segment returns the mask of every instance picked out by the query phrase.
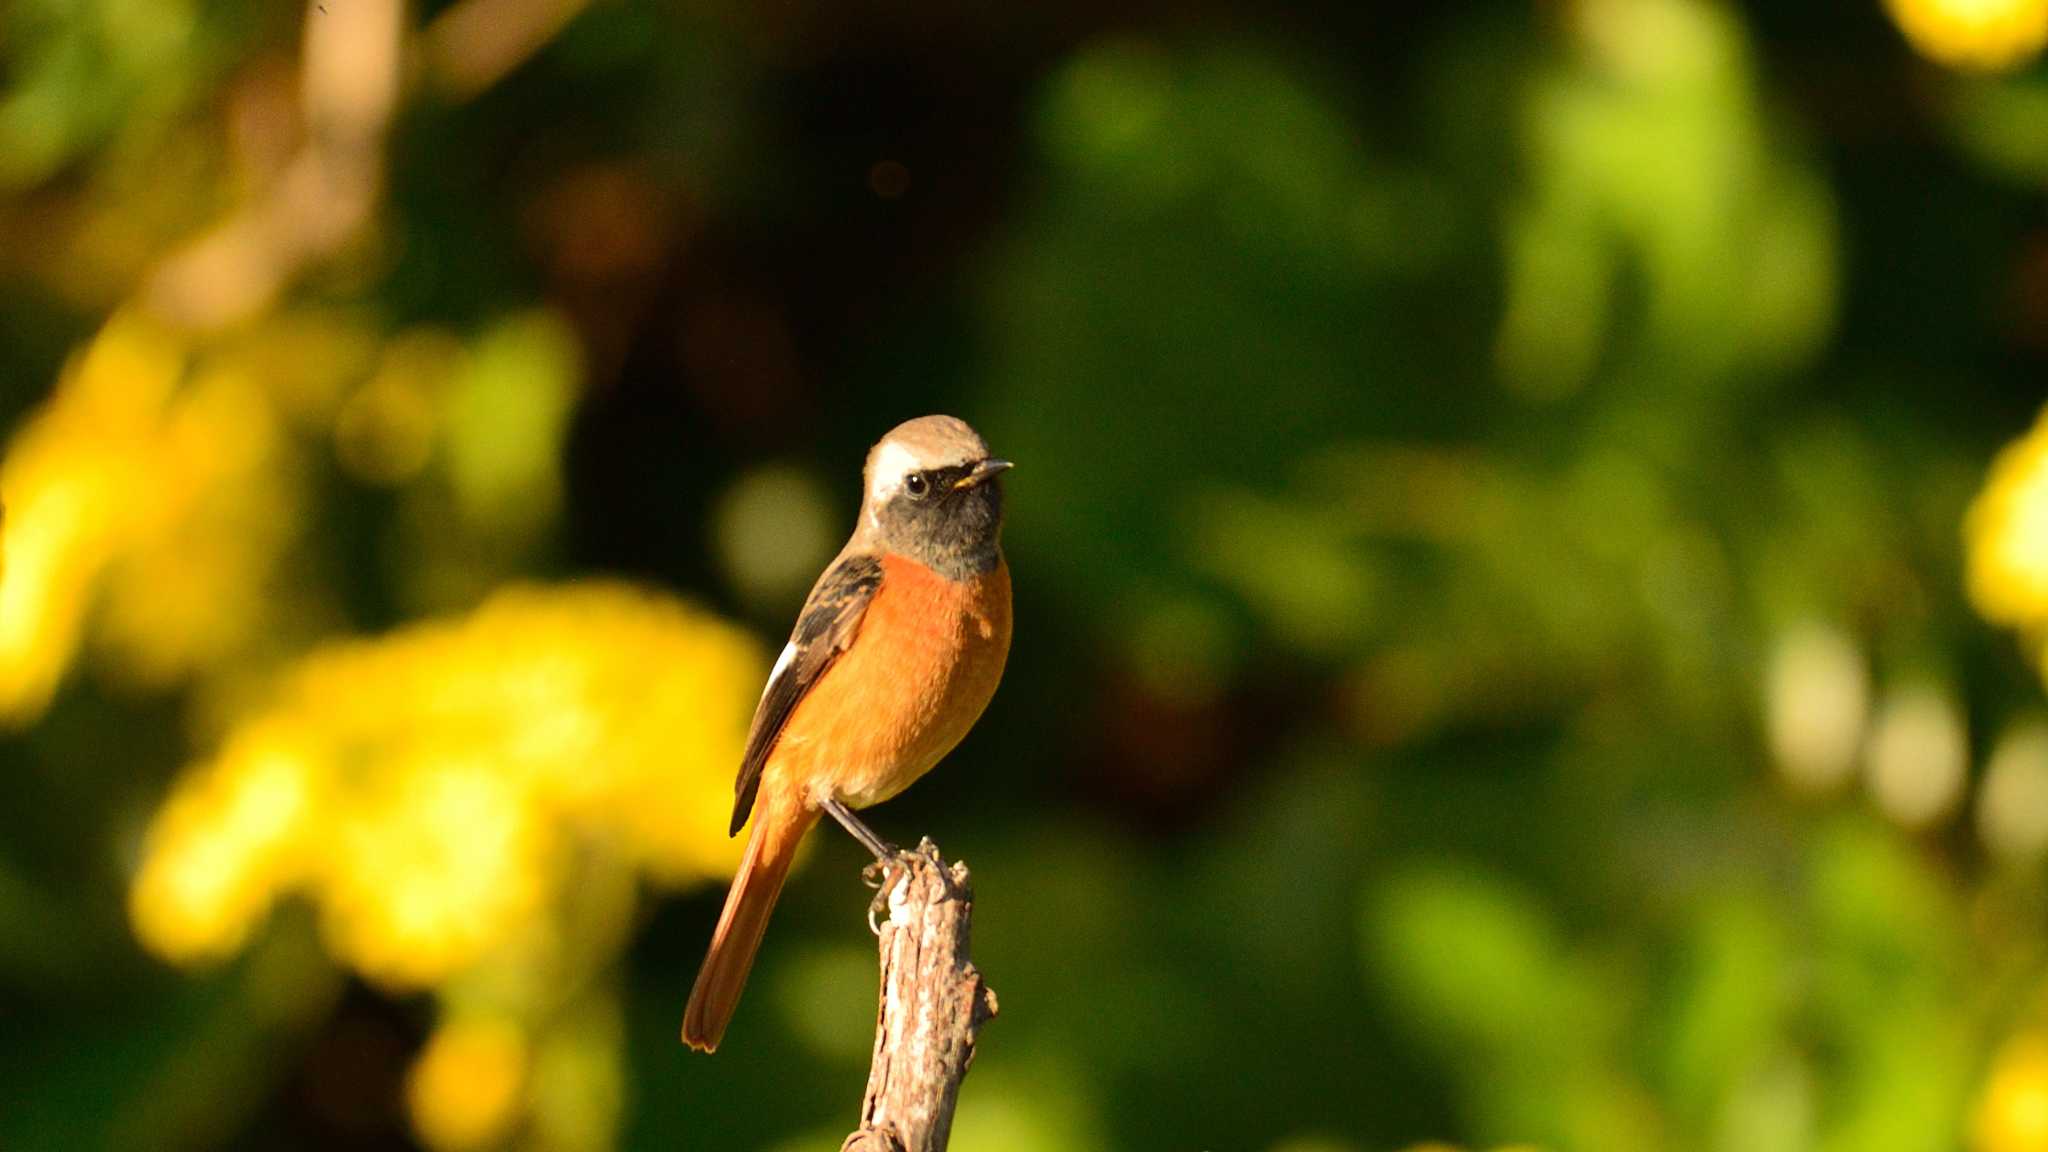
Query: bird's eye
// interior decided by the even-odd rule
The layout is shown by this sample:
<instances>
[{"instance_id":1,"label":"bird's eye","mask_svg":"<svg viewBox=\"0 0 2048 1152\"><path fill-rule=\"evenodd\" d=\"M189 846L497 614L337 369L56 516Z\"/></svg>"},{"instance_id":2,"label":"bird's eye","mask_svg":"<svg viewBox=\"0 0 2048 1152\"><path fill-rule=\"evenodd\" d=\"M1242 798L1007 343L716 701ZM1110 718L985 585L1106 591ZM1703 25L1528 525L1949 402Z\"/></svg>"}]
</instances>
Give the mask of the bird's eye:
<instances>
[{"instance_id":1,"label":"bird's eye","mask_svg":"<svg viewBox=\"0 0 2048 1152\"><path fill-rule=\"evenodd\" d=\"M930 489L930 483L926 475L921 472L912 472L904 478L904 488L912 497L921 498L925 496Z\"/></svg>"}]
</instances>

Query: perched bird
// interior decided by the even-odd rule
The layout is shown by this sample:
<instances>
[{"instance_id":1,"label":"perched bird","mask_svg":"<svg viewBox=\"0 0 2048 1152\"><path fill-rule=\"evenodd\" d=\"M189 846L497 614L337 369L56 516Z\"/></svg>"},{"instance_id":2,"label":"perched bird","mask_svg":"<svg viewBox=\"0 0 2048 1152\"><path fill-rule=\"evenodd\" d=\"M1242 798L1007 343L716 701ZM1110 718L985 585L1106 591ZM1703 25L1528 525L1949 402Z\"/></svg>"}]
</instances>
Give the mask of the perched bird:
<instances>
[{"instance_id":1,"label":"perched bird","mask_svg":"<svg viewBox=\"0 0 2048 1152\"><path fill-rule=\"evenodd\" d=\"M733 835L752 817L752 831L685 1012L681 1039L696 1050L715 1051L732 1016L798 844L823 812L831 815L881 860L896 853L852 813L897 795L951 751L980 717L1002 676L1011 636L1011 585L1000 543L1003 501L999 476L1011 463L992 457L983 439L963 420L929 415L898 425L867 456L863 504L852 537L812 589L758 704L736 779Z\"/></svg>"}]
</instances>

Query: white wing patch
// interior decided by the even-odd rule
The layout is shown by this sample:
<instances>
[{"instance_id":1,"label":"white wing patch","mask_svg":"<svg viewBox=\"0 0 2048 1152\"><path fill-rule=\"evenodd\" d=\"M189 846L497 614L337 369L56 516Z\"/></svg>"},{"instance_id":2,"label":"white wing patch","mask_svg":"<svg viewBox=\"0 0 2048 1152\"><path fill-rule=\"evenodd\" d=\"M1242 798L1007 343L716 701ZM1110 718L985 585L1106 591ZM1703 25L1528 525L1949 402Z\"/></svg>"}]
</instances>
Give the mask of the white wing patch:
<instances>
[{"instance_id":1,"label":"white wing patch","mask_svg":"<svg viewBox=\"0 0 2048 1152\"><path fill-rule=\"evenodd\" d=\"M790 669L797 651L797 646L793 641L786 644L774 665L762 691L761 698L765 699L769 691Z\"/></svg>"}]
</instances>

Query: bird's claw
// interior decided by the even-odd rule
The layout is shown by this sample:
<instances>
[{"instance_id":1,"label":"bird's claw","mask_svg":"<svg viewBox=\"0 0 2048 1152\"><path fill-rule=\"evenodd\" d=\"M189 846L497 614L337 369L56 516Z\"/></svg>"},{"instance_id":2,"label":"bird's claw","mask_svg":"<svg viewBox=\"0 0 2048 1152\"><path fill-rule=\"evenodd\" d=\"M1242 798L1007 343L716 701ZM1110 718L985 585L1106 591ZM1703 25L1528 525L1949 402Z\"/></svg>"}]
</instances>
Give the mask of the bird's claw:
<instances>
[{"instance_id":1,"label":"bird's claw","mask_svg":"<svg viewBox=\"0 0 2048 1152\"><path fill-rule=\"evenodd\" d=\"M861 872L862 881L868 888L886 890L888 881L894 872L903 866L901 859L902 853L899 849L894 856L886 858L877 857L866 865Z\"/></svg>"},{"instance_id":2,"label":"bird's claw","mask_svg":"<svg viewBox=\"0 0 2048 1152\"><path fill-rule=\"evenodd\" d=\"M877 921L877 915L887 909L890 892L889 888L884 887L879 889L871 901L867 911L867 923L872 935L879 937L881 929Z\"/></svg>"},{"instance_id":3,"label":"bird's claw","mask_svg":"<svg viewBox=\"0 0 2048 1152\"><path fill-rule=\"evenodd\" d=\"M867 921L872 933L879 936L880 932L877 916L888 910L890 899L897 886L897 882L906 872L922 863L942 865L935 846L927 839L914 849L894 848L887 857L878 857L864 868L862 874L863 882L877 891L868 908Z\"/></svg>"}]
</instances>

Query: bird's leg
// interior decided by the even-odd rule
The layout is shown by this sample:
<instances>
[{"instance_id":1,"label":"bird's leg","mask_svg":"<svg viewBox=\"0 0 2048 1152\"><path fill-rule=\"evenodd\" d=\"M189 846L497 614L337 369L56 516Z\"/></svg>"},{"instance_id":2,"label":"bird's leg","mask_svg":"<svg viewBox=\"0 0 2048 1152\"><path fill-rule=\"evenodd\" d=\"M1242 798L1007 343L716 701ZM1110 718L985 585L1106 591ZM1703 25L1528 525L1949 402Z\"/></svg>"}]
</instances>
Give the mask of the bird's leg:
<instances>
[{"instance_id":1,"label":"bird's leg","mask_svg":"<svg viewBox=\"0 0 2048 1152\"><path fill-rule=\"evenodd\" d=\"M880 862L890 862L900 854L898 849L884 840L855 815L845 804L834 797L827 796L820 798L820 807L832 817Z\"/></svg>"},{"instance_id":2,"label":"bird's leg","mask_svg":"<svg viewBox=\"0 0 2048 1152\"><path fill-rule=\"evenodd\" d=\"M918 851L900 849L885 841L862 821L841 801L828 796L820 800L821 807L876 857L862 872L863 880L877 890L868 910L868 923L872 933L879 935L877 916L886 911L896 877L920 855Z\"/></svg>"}]
</instances>

